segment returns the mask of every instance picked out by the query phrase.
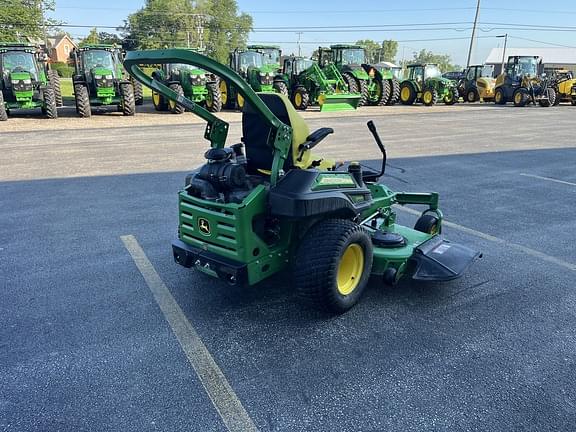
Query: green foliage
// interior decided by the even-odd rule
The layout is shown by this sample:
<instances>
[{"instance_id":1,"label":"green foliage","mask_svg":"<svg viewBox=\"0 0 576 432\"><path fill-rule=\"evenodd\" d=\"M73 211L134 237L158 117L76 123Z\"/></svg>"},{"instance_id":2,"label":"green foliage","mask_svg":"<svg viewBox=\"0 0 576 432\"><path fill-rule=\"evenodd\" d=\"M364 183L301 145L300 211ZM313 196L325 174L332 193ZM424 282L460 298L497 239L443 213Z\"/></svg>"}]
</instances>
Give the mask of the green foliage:
<instances>
[{"instance_id":1,"label":"green foliage","mask_svg":"<svg viewBox=\"0 0 576 432\"><path fill-rule=\"evenodd\" d=\"M122 38L118 35L113 33L102 32L98 32L98 39L100 44L105 44L116 45L120 47L122 46L123 42Z\"/></svg>"},{"instance_id":2,"label":"green foliage","mask_svg":"<svg viewBox=\"0 0 576 432\"><path fill-rule=\"evenodd\" d=\"M69 78L73 76L74 72L74 67L62 62L51 63L51 68L56 71L57 71L58 75L63 78Z\"/></svg>"},{"instance_id":3,"label":"green foliage","mask_svg":"<svg viewBox=\"0 0 576 432\"><path fill-rule=\"evenodd\" d=\"M44 22L43 11L50 10L54 10L55 4L54 0L0 0L0 15L1 19L0 26L0 42L24 41L25 38L38 39L44 38L45 30L44 26L46 25L46 31L50 30L56 23L55 21L48 19Z\"/></svg>"},{"instance_id":4,"label":"green foliage","mask_svg":"<svg viewBox=\"0 0 576 432\"><path fill-rule=\"evenodd\" d=\"M239 14L236 0L200 0L193 2L186 0L146 0L146 5L137 12L129 16L123 29L124 41L124 47L128 49L151 49L169 47L187 47L196 48L202 46L206 47L207 54L223 62L227 62L229 51L239 47L244 47L252 26L252 17L246 14ZM203 32L199 32L199 28L203 28Z\"/></svg>"},{"instance_id":5,"label":"green foliage","mask_svg":"<svg viewBox=\"0 0 576 432\"><path fill-rule=\"evenodd\" d=\"M359 40L355 44L363 47L366 51L366 58L368 63L371 64L378 63L383 61L394 62L398 48L398 42L393 40L386 40L380 43L369 39Z\"/></svg>"},{"instance_id":6,"label":"green foliage","mask_svg":"<svg viewBox=\"0 0 576 432\"><path fill-rule=\"evenodd\" d=\"M382 51L382 61L385 61L395 63L398 50L398 42L394 40L384 40L381 45Z\"/></svg>"},{"instance_id":7,"label":"green foliage","mask_svg":"<svg viewBox=\"0 0 576 432\"><path fill-rule=\"evenodd\" d=\"M445 54L436 54L430 51L423 49L419 53L414 53L412 63L433 63L437 64L442 72L446 72L448 71L455 70L458 66L453 64L450 56Z\"/></svg>"},{"instance_id":8,"label":"green foliage","mask_svg":"<svg viewBox=\"0 0 576 432\"><path fill-rule=\"evenodd\" d=\"M87 45L96 44L100 43L99 38L99 36L96 28L94 27L86 37L79 42L79 47L82 47Z\"/></svg>"}]
</instances>

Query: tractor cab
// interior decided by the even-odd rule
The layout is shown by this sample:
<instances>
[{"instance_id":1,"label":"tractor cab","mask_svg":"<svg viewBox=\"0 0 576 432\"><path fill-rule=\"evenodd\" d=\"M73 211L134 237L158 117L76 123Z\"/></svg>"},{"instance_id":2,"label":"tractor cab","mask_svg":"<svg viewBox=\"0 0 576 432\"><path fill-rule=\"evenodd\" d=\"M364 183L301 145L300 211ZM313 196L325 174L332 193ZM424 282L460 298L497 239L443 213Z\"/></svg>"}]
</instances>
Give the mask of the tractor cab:
<instances>
[{"instance_id":1,"label":"tractor cab","mask_svg":"<svg viewBox=\"0 0 576 432\"><path fill-rule=\"evenodd\" d=\"M249 45L247 48L248 51L255 52L262 54L262 60L263 64L275 68L275 70L279 70L281 61L280 61L282 54L281 48L277 46L257 45Z\"/></svg>"},{"instance_id":2,"label":"tractor cab","mask_svg":"<svg viewBox=\"0 0 576 432\"><path fill-rule=\"evenodd\" d=\"M290 56L285 58L283 62L282 69L282 73L286 75L299 75L307 70L312 67L315 63L314 61L303 57Z\"/></svg>"},{"instance_id":3,"label":"tractor cab","mask_svg":"<svg viewBox=\"0 0 576 432\"><path fill-rule=\"evenodd\" d=\"M88 45L73 50L71 54L72 59L75 65L76 72L75 73L76 77L91 83L93 92L114 87L114 80L122 78L123 73L120 55L120 50L111 45Z\"/></svg>"},{"instance_id":4,"label":"tractor cab","mask_svg":"<svg viewBox=\"0 0 576 432\"><path fill-rule=\"evenodd\" d=\"M417 102L421 102L428 106L435 105L439 99L447 105L453 105L458 101L459 95L456 83L449 79L443 77L441 72L437 64L412 64L407 66L407 76L402 82L400 86L400 101L406 105L411 105Z\"/></svg>"},{"instance_id":5,"label":"tractor cab","mask_svg":"<svg viewBox=\"0 0 576 432\"><path fill-rule=\"evenodd\" d=\"M427 80L431 78L441 78L442 74L437 64L415 64L407 66L408 72L408 79L412 80L420 84Z\"/></svg>"},{"instance_id":6,"label":"tractor cab","mask_svg":"<svg viewBox=\"0 0 576 432\"><path fill-rule=\"evenodd\" d=\"M366 63L366 57L365 50L362 46L348 45L333 45L330 47L333 52L333 62L339 65L359 66Z\"/></svg>"},{"instance_id":7,"label":"tractor cab","mask_svg":"<svg viewBox=\"0 0 576 432\"><path fill-rule=\"evenodd\" d=\"M480 100L490 100L494 98L494 90L496 81L493 77L494 73L494 65L470 65L464 72L464 76L458 83L458 89L460 96L464 98L464 100L471 103Z\"/></svg>"}]
</instances>

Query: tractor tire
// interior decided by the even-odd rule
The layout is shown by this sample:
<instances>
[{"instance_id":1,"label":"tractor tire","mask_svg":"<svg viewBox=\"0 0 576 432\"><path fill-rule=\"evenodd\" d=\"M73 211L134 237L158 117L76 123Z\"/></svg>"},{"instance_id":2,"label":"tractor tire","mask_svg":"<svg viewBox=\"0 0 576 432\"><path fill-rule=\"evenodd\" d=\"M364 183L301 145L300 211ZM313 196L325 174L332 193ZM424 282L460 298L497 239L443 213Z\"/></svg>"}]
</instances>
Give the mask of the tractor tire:
<instances>
[{"instance_id":1,"label":"tractor tire","mask_svg":"<svg viewBox=\"0 0 576 432\"><path fill-rule=\"evenodd\" d=\"M62 107L63 105L63 100L61 90L61 85L60 78L56 70L49 70L48 72L48 76L50 84L54 90L55 95L56 105L58 107Z\"/></svg>"},{"instance_id":2,"label":"tractor tire","mask_svg":"<svg viewBox=\"0 0 576 432\"><path fill-rule=\"evenodd\" d=\"M495 90L494 99L495 104L500 105L504 105L508 102L506 96L504 92L501 88L499 88Z\"/></svg>"},{"instance_id":3,"label":"tractor tire","mask_svg":"<svg viewBox=\"0 0 576 432\"><path fill-rule=\"evenodd\" d=\"M373 249L371 239L367 232L359 225L349 220L339 219L327 219L319 222L312 226L299 246L293 261L293 273L296 290L299 297L307 303L317 308L337 314L344 313L357 303L366 287L371 271L373 256Z\"/></svg>"},{"instance_id":4,"label":"tractor tire","mask_svg":"<svg viewBox=\"0 0 576 432\"><path fill-rule=\"evenodd\" d=\"M380 106L386 105L391 96L391 89L389 80L384 80L376 79L376 81L381 87L381 94L379 100L374 104Z\"/></svg>"},{"instance_id":5,"label":"tractor tire","mask_svg":"<svg viewBox=\"0 0 576 432\"><path fill-rule=\"evenodd\" d=\"M140 106L144 104L143 88L142 84L138 81L136 80L132 80L133 87L134 91L134 97L135 105Z\"/></svg>"},{"instance_id":6,"label":"tractor tire","mask_svg":"<svg viewBox=\"0 0 576 432\"><path fill-rule=\"evenodd\" d=\"M56 101L56 97L54 89L52 87L48 87L43 90L43 99L44 105L42 110L45 116L49 119L57 119L58 115Z\"/></svg>"},{"instance_id":7,"label":"tractor tire","mask_svg":"<svg viewBox=\"0 0 576 432\"><path fill-rule=\"evenodd\" d=\"M556 99L557 99L557 95L554 89L552 88L547 88L546 91L546 98L544 99L540 99L538 104L542 107L549 107L555 105Z\"/></svg>"},{"instance_id":8,"label":"tractor tire","mask_svg":"<svg viewBox=\"0 0 576 432\"><path fill-rule=\"evenodd\" d=\"M465 96L465 101L469 103L473 103L478 101L479 99L479 95L477 90L476 89L472 89L468 91Z\"/></svg>"},{"instance_id":9,"label":"tractor tire","mask_svg":"<svg viewBox=\"0 0 576 432\"><path fill-rule=\"evenodd\" d=\"M88 90L86 86L82 84L76 84L74 87L75 98L76 104L76 110L80 117L84 118L88 118L92 115L89 96Z\"/></svg>"},{"instance_id":10,"label":"tractor tire","mask_svg":"<svg viewBox=\"0 0 576 432\"><path fill-rule=\"evenodd\" d=\"M169 110L174 114L182 114L185 112L185 108L177 102L171 99L168 102ZM184 92L182 87L180 84L174 83L175 84L170 84L170 89L177 93L180 96L184 96Z\"/></svg>"},{"instance_id":11,"label":"tractor tire","mask_svg":"<svg viewBox=\"0 0 576 432\"><path fill-rule=\"evenodd\" d=\"M121 99L121 106L122 112L124 116L134 116L136 108L135 107L135 103L134 88L131 83L125 83L120 85Z\"/></svg>"},{"instance_id":12,"label":"tractor tire","mask_svg":"<svg viewBox=\"0 0 576 432\"><path fill-rule=\"evenodd\" d=\"M413 105L417 98L417 93L416 91L410 82L406 82L400 85L400 100L403 105Z\"/></svg>"},{"instance_id":13,"label":"tractor tire","mask_svg":"<svg viewBox=\"0 0 576 432\"><path fill-rule=\"evenodd\" d=\"M417 221L414 227L414 230L428 234L434 235L440 233L439 219L434 216L429 214L425 214L420 217Z\"/></svg>"},{"instance_id":14,"label":"tractor tire","mask_svg":"<svg viewBox=\"0 0 576 432\"><path fill-rule=\"evenodd\" d=\"M459 98L459 94L457 88L451 88L453 89L449 89L449 93L443 99L443 101L445 105L453 105L457 103Z\"/></svg>"},{"instance_id":15,"label":"tractor tire","mask_svg":"<svg viewBox=\"0 0 576 432\"><path fill-rule=\"evenodd\" d=\"M286 84L282 81L275 81L273 85L275 92L283 95L288 96L288 88Z\"/></svg>"},{"instance_id":16,"label":"tractor tire","mask_svg":"<svg viewBox=\"0 0 576 432\"><path fill-rule=\"evenodd\" d=\"M349 73L344 73L342 75L345 82L347 84L349 93L359 93L357 82L353 75Z\"/></svg>"},{"instance_id":17,"label":"tractor tire","mask_svg":"<svg viewBox=\"0 0 576 432\"><path fill-rule=\"evenodd\" d=\"M222 79L219 82L219 88L221 96L222 104L223 108L226 109L233 109L235 106L235 102L232 97L232 95L230 91L230 88L226 80Z\"/></svg>"},{"instance_id":18,"label":"tractor tire","mask_svg":"<svg viewBox=\"0 0 576 432\"><path fill-rule=\"evenodd\" d=\"M7 121L8 119L8 114L4 101L3 95L1 89L0 91L0 121Z\"/></svg>"},{"instance_id":19,"label":"tractor tire","mask_svg":"<svg viewBox=\"0 0 576 432\"><path fill-rule=\"evenodd\" d=\"M425 106L432 106L436 104L438 100L438 94L435 88L425 88L422 94L422 101Z\"/></svg>"},{"instance_id":20,"label":"tractor tire","mask_svg":"<svg viewBox=\"0 0 576 432\"><path fill-rule=\"evenodd\" d=\"M218 83L214 82L215 83L209 83L206 85L208 92L205 102L206 107L209 112L220 112L222 108L222 97Z\"/></svg>"},{"instance_id":21,"label":"tractor tire","mask_svg":"<svg viewBox=\"0 0 576 432\"><path fill-rule=\"evenodd\" d=\"M525 107L528 102L530 96L525 88L519 88L514 92L513 97L514 106L519 107Z\"/></svg>"},{"instance_id":22,"label":"tractor tire","mask_svg":"<svg viewBox=\"0 0 576 432\"><path fill-rule=\"evenodd\" d=\"M295 108L295 109L303 111L307 109L309 105L309 95L305 87L298 87L294 90L292 98L292 102Z\"/></svg>"},{"instance_id":23,"label":"tractor tire","mask_svg":"<svg viewBox=\"0 0 576 432\"><path fill-rule=\"evenodd\" d=\"M154 91L152 93L152 100L155 110L160 112L163 111L167 111L168 107L166 100L161 94Z\"/></svg>"},{"instance_id":24,"label":"tractor tire","mask_svg":"<svg viewBox=\"0 0 576 432\"><path fill-rule=\"evenodd\" d=\"M357 87L361 96L358 105L358 107L368 105L369 101L368 84L367 80L356 80L357 82Z\"/></svg>"},{"instance_id":25,"label":"tractor tire","mask_svg":"<svg viewBox=\"0 0 576 432\"><path fill-rule=\"evenodd\" d=\"M400 98L400 83L395 77L389 80L390 92L390 96L388 100L386 101L386 105L393 105L397 104Z\"/></svg>"}]
</instances>

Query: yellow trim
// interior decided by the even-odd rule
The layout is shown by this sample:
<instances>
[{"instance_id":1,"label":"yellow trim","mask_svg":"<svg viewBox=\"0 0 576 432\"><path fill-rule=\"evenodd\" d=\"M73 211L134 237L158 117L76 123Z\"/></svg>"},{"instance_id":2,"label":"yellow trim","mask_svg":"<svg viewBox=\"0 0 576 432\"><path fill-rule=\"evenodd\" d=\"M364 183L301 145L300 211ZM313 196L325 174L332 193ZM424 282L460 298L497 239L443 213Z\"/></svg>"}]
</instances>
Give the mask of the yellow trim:
<instances>
[{"instance_id":1,"label":"yellow trim","mask_svg":"<svg viewBox=\"0 0 576 432\"><path fill-rule=\"evenodd\" d=\"M410 89L407 87L403 87L401 93L401 100L405 102L409 100L411 93Z\"/></svg>"},{"instance_id":2,"label":"yellow trim","mask_svg":"<svg viewBox=\"0 0 576 432\"><path fill-rule=\"evenodd\" d=\"M239 93L237 93L237 103L238 107L242 109L244 106L244 100L243 96Z\"/></svg>"},{"instance_id":3,"label":"yellow trim","mask_svg":"<svg viewBox=\"0 0 576 432\"><path fill-rule=\"evenodd\" d=\"M295 97L294 95L295 102L295 106L297 107L301 107L302 103L302 96L300 92L296 92Z\"/></svg>"},{"instance_id":4,"label":"yellow trim","mask_svg":"<svg viewBox=\"0 0 576 432\"><path fill-rule=\"evenodd\" d=\"M156 107L159 107L160 103L160 94L156 92L152 92L153 105Z\"/></svg>"},{"instance_id":5,"label":"yellow trim","mask_svg":"<svg viewBox=\"0 0 576 432\"><path fill-rule=\"evenodd\" d=\"M498 91L496 92L495 93L495 102L499 103L500 101L501 103L502 97L502 92Z\"/></svg>"},{"instance_id":6,"label":"yellow trim","mask_svg":"<svg viewBox=\"0 0 576 432\"><path fill-rule=\"evenodd\" d=\"M219 85L221 94L222 105L226 105L228 101L227 83L224 80L221 80Z\"/></svg>"},{"instance_id":7,"label":"yellow trim","mask_svg":"<svg viewBox=\"0 0 576 432\"><path fill-rule=\"evenodd\" d=\"M349 295L356 289L364 271L364 252L362 248L359 244L353 243L348 246L341 257L337 273L337 286L338 292L342 295Z\"/></svg>"},{"instance_id":8,"label":"yellow trim","mask_svg":"<svg viewBox=\"0 0 576 432\"><path fill-rule=\"evenodd\" d=\"M169 106L171 110L175 110L176 108L176 102L174 100L170 99L169 102Z\"/></svg>"},{"instance_id":9,"label":"yellow trim","mask_svg":"<svg viewBox=\"0 0 576 432\"><path fill-rule=\"evenodd\" d=\"M427 104L431 104L433 99L433 96L431 91L430 90L426 90L424 93L423 98L424 103Z\"/></svg>"}]
</instances>

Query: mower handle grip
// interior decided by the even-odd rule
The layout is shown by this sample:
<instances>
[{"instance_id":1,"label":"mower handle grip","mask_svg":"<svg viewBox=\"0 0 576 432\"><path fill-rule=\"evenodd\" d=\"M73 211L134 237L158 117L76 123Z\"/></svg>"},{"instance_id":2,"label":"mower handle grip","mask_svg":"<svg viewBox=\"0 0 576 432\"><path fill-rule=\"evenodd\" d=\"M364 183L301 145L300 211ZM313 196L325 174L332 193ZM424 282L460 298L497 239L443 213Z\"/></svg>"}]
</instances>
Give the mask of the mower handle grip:
<instances>
[{"instance_id":1,"label":"mower handle grip","mask_svg":"<svg viewBox=\"0 0 576 432\"><path fill-rule=\"evenodd\" d=\"M381 177L385 172L386 164L387 160L387 156L385 148L378 133L375 125L373 121L371 120L367 122L367 126L374 138L383 156L381 170L378 176Z\"/></svg>"}]
</instances>

